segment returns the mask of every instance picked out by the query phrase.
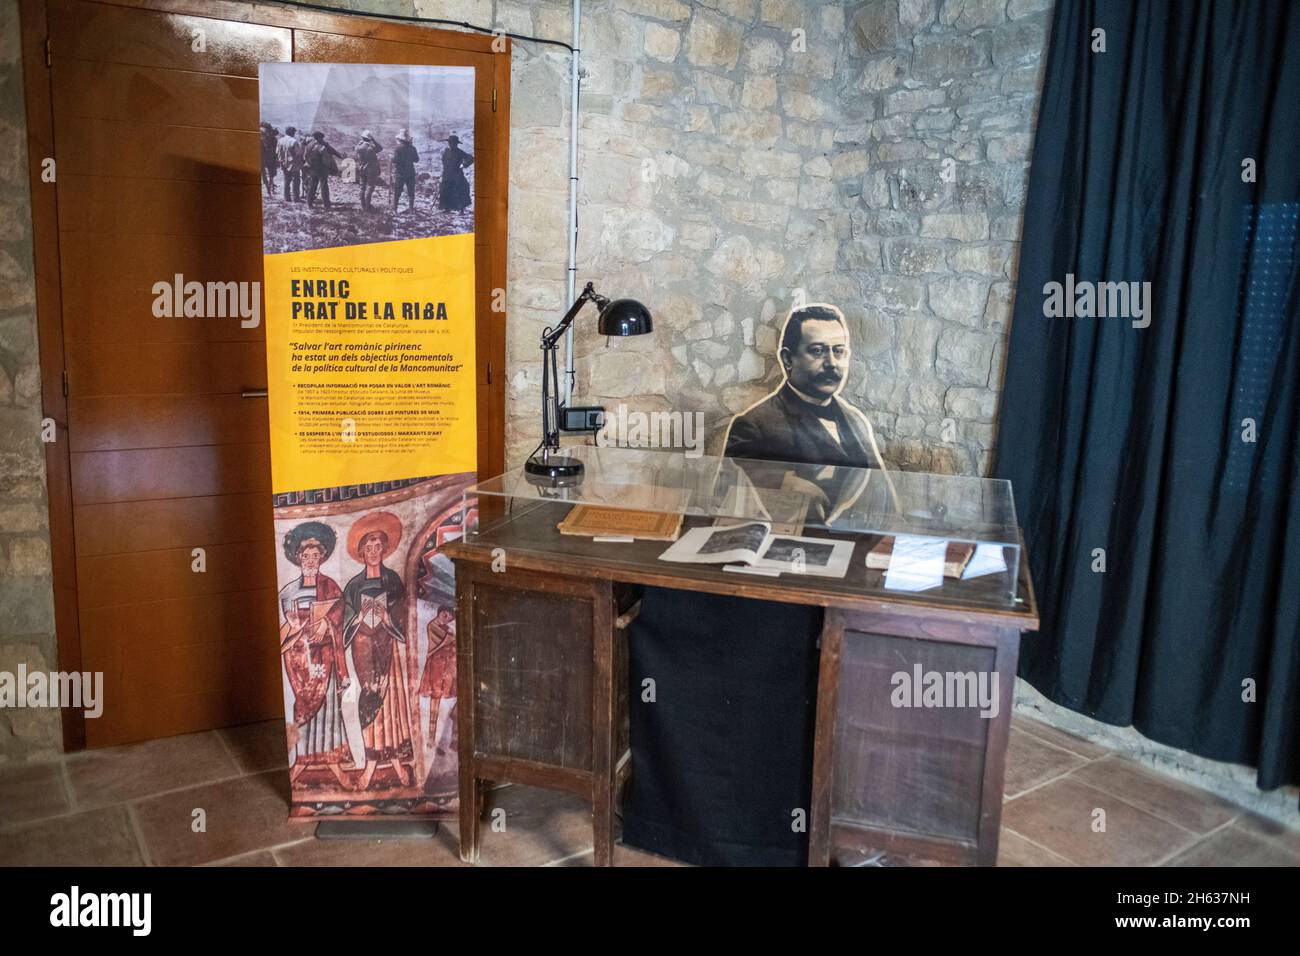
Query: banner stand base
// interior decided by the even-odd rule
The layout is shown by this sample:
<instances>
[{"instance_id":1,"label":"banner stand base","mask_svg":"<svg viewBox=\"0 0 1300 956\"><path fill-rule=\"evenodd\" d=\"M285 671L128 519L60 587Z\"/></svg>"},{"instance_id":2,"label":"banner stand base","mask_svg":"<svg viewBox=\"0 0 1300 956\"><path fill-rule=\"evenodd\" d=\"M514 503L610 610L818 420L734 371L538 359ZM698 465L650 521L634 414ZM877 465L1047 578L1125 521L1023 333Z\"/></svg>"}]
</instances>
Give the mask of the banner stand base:
<instances>
[{"instance_id":1,"label":"banner stand base","mask_svg":"<svg viewBox=\"0 0 1300 956\"><path fill-rule=\"evenodd\" d=\"M316 825L315 837L322 840L345 839L391 839L414 840L434 839L439 829L439 821L418 819L406 820L388 820L359 820L353 821L333 820L321 821Z\"/></svg>"}]
</instances>

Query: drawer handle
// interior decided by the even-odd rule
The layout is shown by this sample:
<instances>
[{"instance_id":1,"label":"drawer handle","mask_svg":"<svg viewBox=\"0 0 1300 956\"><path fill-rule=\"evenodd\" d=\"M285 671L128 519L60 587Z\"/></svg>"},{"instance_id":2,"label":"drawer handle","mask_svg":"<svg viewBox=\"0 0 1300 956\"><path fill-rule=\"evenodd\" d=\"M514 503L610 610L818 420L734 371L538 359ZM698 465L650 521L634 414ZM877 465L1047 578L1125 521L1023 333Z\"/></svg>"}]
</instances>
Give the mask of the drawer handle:
<instances>
[{"instance_id":1,"label":"drawer handle","mask_svg":"<svg viewBox=\"0 0 1300 956\"><path fill-rule=\"evenodd\" d=\"M242 390L241 394L241 398L247 399L252 398L264 398L268 396L268 390L264 388L247 388Z\"/></svg>"}]
</instances>

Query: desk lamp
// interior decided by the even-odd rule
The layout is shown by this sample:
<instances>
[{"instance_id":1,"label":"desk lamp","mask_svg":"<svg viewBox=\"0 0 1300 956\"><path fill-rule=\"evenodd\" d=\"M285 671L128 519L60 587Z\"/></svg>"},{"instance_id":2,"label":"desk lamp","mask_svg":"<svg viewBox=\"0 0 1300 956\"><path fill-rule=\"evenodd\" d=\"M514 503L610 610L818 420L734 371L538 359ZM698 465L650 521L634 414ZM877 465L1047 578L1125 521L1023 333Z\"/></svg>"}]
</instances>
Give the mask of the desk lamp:
<instances>
[{"instance_id":1,"label":"desk lamp","mask_svg":"<svg viewBox=\"0 0 1300 956\"><path fill-rule=\"evenodd\" d=\"M542 398L542 441L538 450L525 462L525 473L530 482L541 485L562 486L579 484L584 473L581 460L560 454L560 429L584 431L599 427L596 421L603 409L570 410L560 402L556 352L558 343L587 302L594 302L599 309L598 330L603 335L627 336L646 334L652 331L652 319L649 311L640 301L624 298L611 300L597 293L589 281L557 327L544 329L541 344L543 363ZM581 412L582 423L578 427L569 428L564 416L570 411Z\"/></svg>"}]
</instances>

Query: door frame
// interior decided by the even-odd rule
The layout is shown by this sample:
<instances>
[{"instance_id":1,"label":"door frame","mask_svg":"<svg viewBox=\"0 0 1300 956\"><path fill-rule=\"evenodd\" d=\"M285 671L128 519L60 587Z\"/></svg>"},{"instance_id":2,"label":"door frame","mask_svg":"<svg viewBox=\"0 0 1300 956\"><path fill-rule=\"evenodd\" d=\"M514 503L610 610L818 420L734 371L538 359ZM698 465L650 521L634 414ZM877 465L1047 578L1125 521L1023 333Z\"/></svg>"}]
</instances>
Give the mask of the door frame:
<instances>
[{"instance_id":1,"label":"door frame","mask_svg":"<svg viewBox=\"0 0 1300 956\"><path fill-rule=\"evenodd\" d=\"M58 670L66 672L80 671L82 658L79 614L61 284L57 194L42 179L43 159L55 156L52 75L48 65L47 0L18 0L27 137L42 417L55 421L56 440L44 444ZM490 267L496 287L505 288L508 217L510 82L512 44L509 38L446 30L415 23L398 23L347 12L335 13L229 0L86 0L103 5L371 39L412 43L494 56L494 105L498 152L491 205L495 219ZM505 313L493 313L489 323L487 378L490 399L488 456L479 462L479 477L493 476L504 471ZM60 709L64 752L83 750L86 744L84 711L67 707Z\"/></svg>"}]
</instances>

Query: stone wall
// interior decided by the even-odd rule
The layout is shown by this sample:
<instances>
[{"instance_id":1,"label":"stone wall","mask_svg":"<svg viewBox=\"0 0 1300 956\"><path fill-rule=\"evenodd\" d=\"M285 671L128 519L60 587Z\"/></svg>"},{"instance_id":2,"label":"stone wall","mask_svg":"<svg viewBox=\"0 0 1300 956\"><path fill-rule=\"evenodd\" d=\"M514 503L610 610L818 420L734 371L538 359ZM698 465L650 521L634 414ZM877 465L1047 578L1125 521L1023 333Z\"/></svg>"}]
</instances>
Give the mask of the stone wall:
<instances>
[{"instance_id":1,"label":"stone wall","mask_svg":"<svg viewBox=\"0 0 1300 956\"><path fill-rule=\"evenodd\" d=\"M703 413L714 452L729 418L780 383L776 333L793 297L838 303L850 318L855 354L848 392L876 420L889 459L903 468L985 474L989 466L1049 0L701 0L588 0L583 6L582 46L586 71L580 107L579 277L609 294L643 298L657 316L654 336L605 343L588 314L577 335L577 396L579 401ZM537 340L564 309L568 115L567 56L557 48L522 41L514 46L510 215L507 458L514 465L536 444L540 376ZM415 0L418 15L472 21L566 42L570 36L570 4L556 0L526 5L508 0Z\"/></svg>"},{"instance_id":2,"label":"stone wall","mask_svg":"<svg viewBox=\"0 0 1300 956\"><path fill-rule=\"evenodd\" d=\"M0 0L0 671L14 672L21 663L31 670L57 667L43 446L40 439L41 425L40 374L37 348L31 214L27 174L25 116L16 0ZM38 757L57 752L61 748L59 714L55 710L0 709L0 761Z\"/></svg>"},{"instance_id":3,"label":"stone wall","mask_svg":"<svg viewBox=\"0 0 1300 956\"><path fill-rule=\"evenodd\" d=\"M703 413L715 446L728 417L769 391L776 374L776 326L793 289L802 287L814 298L835 273L839 231L848 234L847 212L837 207L830 158L840 111L834 78L846 28L842 4L723 0L692 4L670 0L604 0L584 4L582 45L586 70L580 107L579 280L594 280L606 294L641 298L656 315L654 335L605 344L588 314L577 336L577 399L640 410L668 409ZM567 188L567 61L544 47L521 42L516 48L512 150L508 458L516 462L537 443L538 336L564 308L564 216ZM533 4L530 29L538 36L568 40L570 32L568 3ZM802 31L802 50L791 51L795 29Z\"/></svg>"},{"instance_id":4,"label":"stone wall","mask_svg":"<svg viewBox=\"0 0 1300 956\"><path fill-rule=\"evenodd\" d=\"M863 153L835 183L851 218L850 238L841 245L838 279L845 283L845 299L857 302L879 346L865 357L867 374L853 381L889 439L887 456L900 467L947 473L987 474L991 461L1035 116L1051 0L869 0L853 5L847 57L840 71L844 119L838 137L845 156L855 147Z\"/></svg>"}]
</instances>

